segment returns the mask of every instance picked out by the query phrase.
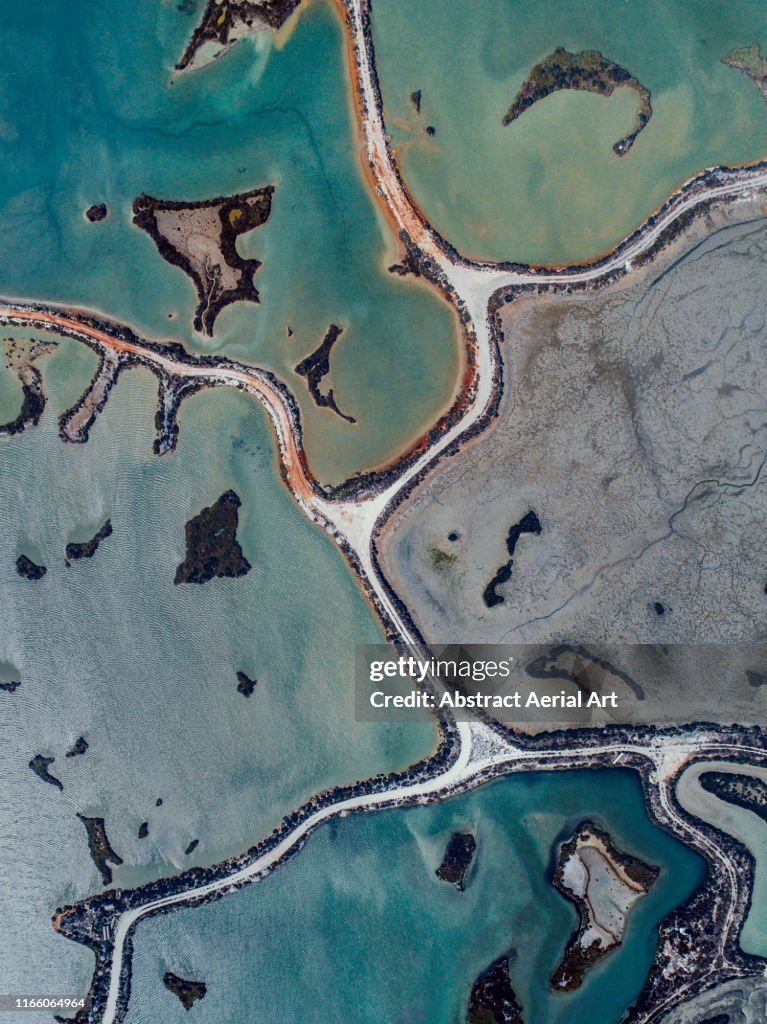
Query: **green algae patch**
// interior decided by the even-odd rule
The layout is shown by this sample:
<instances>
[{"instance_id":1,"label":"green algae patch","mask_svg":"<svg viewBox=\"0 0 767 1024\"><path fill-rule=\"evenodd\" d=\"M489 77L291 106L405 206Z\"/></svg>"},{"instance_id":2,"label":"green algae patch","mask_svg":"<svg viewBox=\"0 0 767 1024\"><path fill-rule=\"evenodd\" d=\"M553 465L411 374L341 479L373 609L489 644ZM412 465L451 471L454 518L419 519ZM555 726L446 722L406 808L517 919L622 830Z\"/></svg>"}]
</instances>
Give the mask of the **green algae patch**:
<instances>
[{"instance_id":1,"label":"green algae patch","mask_svg":"<svg viewBox=\"0 0 767 1024\"><path fill-rule=\"evenodd\" d=\"M429 548L429 554L432 562L436 569L443 570L449 568L457 561L457 556L451 553L446 552L435 546Z\"/></svg>"}]
</instances>

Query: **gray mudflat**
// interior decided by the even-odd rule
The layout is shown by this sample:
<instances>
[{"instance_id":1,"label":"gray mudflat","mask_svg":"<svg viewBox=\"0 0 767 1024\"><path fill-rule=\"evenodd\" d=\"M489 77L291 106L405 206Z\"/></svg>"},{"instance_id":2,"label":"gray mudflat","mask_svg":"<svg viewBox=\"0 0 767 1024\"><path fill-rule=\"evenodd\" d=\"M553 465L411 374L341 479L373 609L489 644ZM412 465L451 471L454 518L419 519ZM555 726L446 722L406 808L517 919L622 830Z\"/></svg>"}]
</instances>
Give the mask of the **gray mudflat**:
<instances>
[{"instance_id":1,"label":"gray mudflat","mask_svg":"<svg viewBox=\"0 0 767 1024\"><path fill-rule=\"evenodd\" d=\"M432 474L394 518L382 542L383 566L429 640L443 643L627 642L645 643L766 641L767 637L767 552L763 540L767 515L767 218L722 227L629 284L589 297L556 297L505 307L503 352L505 390L496 424ZM725 659L698 661L679 701L711 693L710 715L725 720L740 708L748 721L766 710L767 688L747 685L748 652L738 659L730 648ZM488 608L483 592L507 558L508 531L533 509L542 531L519 536L510 576L494 588L503 600ZM664 717L687 716L672 700Z\"/></svg>"}]
</instances>

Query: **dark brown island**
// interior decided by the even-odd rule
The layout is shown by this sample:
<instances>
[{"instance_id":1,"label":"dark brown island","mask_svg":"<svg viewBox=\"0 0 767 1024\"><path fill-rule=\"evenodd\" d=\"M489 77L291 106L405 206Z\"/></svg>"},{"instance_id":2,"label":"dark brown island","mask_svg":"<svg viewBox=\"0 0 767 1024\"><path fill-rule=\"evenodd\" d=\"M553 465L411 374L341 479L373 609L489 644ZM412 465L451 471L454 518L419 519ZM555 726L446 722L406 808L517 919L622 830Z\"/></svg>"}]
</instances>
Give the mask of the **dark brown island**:
<instances>
[{"instance_id":1,"label":"dark brown island","mask_svg":"<svg viewBox=\"0 0 767 1024\"><path fill-rule=\"evenodd\" d=\"M508 126L535 103L557 91L566 89L592 92L609 97L618 86L632 89L639 95L640 103L632 130L612 146L617 156L624 156L632 147L637 137L652 117L651 93L634 78L627 70L604 57L598 50L585 50L574 54L560 47L534 66L503 119L503 124Z\"/></svg>"},{"instance_id":2,"label":"dark brown island","mask_svg":"<svg viewBox=\"0 0 767 1024\"><path fill-rule=\"evenodd\" d=\"M261 264L259 259L242 257L237 250L236 241L239 236L265 223L270 215L274 186L267 186L235 195L196 202L161 200L142 193L133 202L134 223L150 235L163 259L183 270L192 280L199 295L194 317L194 328L212 337L215 320L224 307L237 301L260 302L259 294L253 283L253 275Z\"/></svg>"},{"instance_id":3,"label":"dark brown island","mask_svg":"<svg viewBox=\"0 0 767 1024\"><path fill-rule=\"evenodd\" d=\"M163 983L167 989L177 996L188 1012L196 1001L203 998L208 990L204 982L189 980L183 978L167 970L163 977Z\"/></svg>"},{"instance_id":4,"label":"dark brown island","mask_svg":"<svg viewBox=\"0 0 767 1024\"><path fill-rule=\"evenodd\" d=\"M41 754L36 754L30 761L28 766L32 769L39 778L45 782L55 786L61 791L64 787L60 780L48 771L48 766L55 762L55 757L46 757Z\"/></svg>"},{"instance_id":5,"label":"dark brown island","mask_svg":"<svg viewBox=\"0 0 767 1024\"><path fill-rule=\"evenodd\" d=\"M467 1024L524 1024L522 1008L511 985L509 970L514 954L506 953L494 962L479 976L471 991L466 1019Z\"/></svg>"},{"instance_id":6,"label":"dark brown island","mask_svg":"<svg viewBox=\"0 0 767 1024\"><path fill-rule=\"evenodd\" d=\"M107 836L104 819L99 817L87 817L78 813L77 816L86 828L90 855L101 875L105 886L112 883L112 871L108 863L118 866L124 862L114 851Z\"/></svg>"},{"instance_id":7,"label":"dark brown island","mask_svg":"<svg viewBox=\"0 0 767 1024\"><path fill-rule=\"evenodd\" d=\"M83 736L80 736L66 753L65 757L70 758L83 755L90 746Z\"/></svg>"},{"instance_id":8,"label":"dark brown island","mask_svg":"<svg viewBox=\"0 0 767 1024\"><path fill-rule=\"evenodd\" d=\"M223 494L213 505L203 508L199 514L188 521L185 528L187 553L185 560L178 567L174 580L175 584L188 583L202 584L216 577L236 578L245 575L251 568L236 538L238 523L238 512L241 502L238 496L232 489Z\"/></svg>"},{"instance_id":9,"label":"dark brown island","mask_svg":"<svg viewBox=\"0 0 767 1024\"><path fill-rule=\"evenodd\" d=\"M249 677L244 671L237 671L236 675L238 682L237 687L237 691L245 697L248 698L254 693L257 682L257 679Z\"/></svg>"},{"instance_id":10,"label":"dark brown island","mask_svg":"<svg viewBox=\"0 0 767 1024\"><path fill-rule=\"evenodd\" d=\"M531 510L523 516L521 520L510 528L506 541L507 552L509 557L507 562L500 566L493 577L486 586L483 593L484 604L489 608L504 603L505 599L503 595L498 593L497 587L511 580L513 568L513 559L517 544L522 534L540 535L542 529L541 524L535 512Z\"/></svg>"},{"instance_id":11,"label":"dark brown island","mask_svg":"<svg viewBox=\"0 0 767 1024\"><path fill-rule=\"evenodd\" d=\"M225 5L216 0L208 0L200 22L176 67L177 70L183 70L194 64L196 56L205 45L213 43L226 49L244 35L251 34L262 29L278 29L299 5L301 0L231 0Z\"/></svg>"},{"instance_id":12,"label":"dark brown island","mask_svg":"<svg viewBox=\"0 0 767 1024\"><path fill-rule=\"evenodd\" d=\"M751 46L733 50L722 58L722 63L726 65L741 71L753 80L767 101L767 58L762 58L758 43Z\"/></svg>"},{"instance_id":13,"label":"dark brown island","mask_svg":"<svg viewBox=\"0 0 767 1024\"><path fill-rule=\"evenodd\" d=\"M767 782L759 778L744 773L712 771L707 771L700 775L699 781L702 788L725 801L752 812L767 822Z\"/></svg>"},{"instance_id":14,"label":"dark brown island","mask_svg":"<svg viewBox=\"0 0 767 1024\"><path fill-rule=\"evenodd\" d=\"M472 832L465 831L453 833L447 845L442 862L435 872L437 877L454 885L460 891L465 890L466 878L472 862L476 848L476 841Z\"/></svg>"},{"instance_id":15,"label":"dark brown island","mask_svg":"<svg viewBox=\"0 0 767 1024\"><path fill-rule=\"evenodd\" d=\"M79 543L68 543L66 546L66 557L69 561L93 557L102 541L112 535L113 531L111 520L107 519L103 525L92 538L87 541Z\"/></svg>"},{"instance_id":16,"label":"dark brown island","mask_svg":"<svg viewBox=\"0 0 767 1024\"><path fill-rule=\"evenodd\" d=\"M320 388L320 383L330 370L330 352L343 331L341 327L331 323L320 346L296 365L295 372L306 379L310 393L317 406L323 408L329 408L343 419L352 424L356 422L355 418L344 413L338 408L332 387L324 394Z\"/></svg>"},{"instance_id":17,"label":"dark brown island","mask_svg":"<svg viewBox=\"0 0 767 1024\"><path fill-rule=\"evenodd\" d=\"M103 221L108 215L108 209L105 203L98 203L89 206L85 212L85 216L90 223Z\"/></svg>"},{"instance_id":18,"label":"dark brown island","mask_svg":"<svg viewBox=\"0 0 767 1024\"><path fill-rule=\"evenodd\" d=\"M27 556L22 554L17 558L16 565L16 570L19 576L31 580L36 581L41 579L47 574L47 567L43 565L39 565L34 562Z\"/></svg>"}]
</instances>

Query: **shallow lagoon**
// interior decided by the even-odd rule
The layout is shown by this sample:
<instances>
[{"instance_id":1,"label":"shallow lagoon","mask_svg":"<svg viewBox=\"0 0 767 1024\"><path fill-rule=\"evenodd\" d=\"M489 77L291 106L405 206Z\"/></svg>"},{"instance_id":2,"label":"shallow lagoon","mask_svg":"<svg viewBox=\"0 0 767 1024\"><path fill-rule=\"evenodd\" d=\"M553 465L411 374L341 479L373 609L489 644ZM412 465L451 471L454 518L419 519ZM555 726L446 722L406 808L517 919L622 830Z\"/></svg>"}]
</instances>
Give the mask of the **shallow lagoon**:
<instances>
[{"instance_id":1,"label":"shallow lagoon","mask_svg":"<svg viewBox=\"0 0 767 1024\"><path fill-rule=\"evenodd\" d=\"M492 259L555 263L591 258L620 241L682 181L707 165L752 161L767 153L767 106L757 86L746 76L719 62L733 48L767 40L767 9L757 0L697 0L584 0L550 0L535 4L512 0L419 0L418 31L413 32L411 0L372 0L374 40L389 128L408 184L434 226L464 254ZM617 158L610 148L631 127L637 107L636 93L618 88L611 98L565 90L538 102L507 128L500 123L533 65L560 45L569 50L595 49L629 70L652 94L653 117L626 156ZM409 97L414 89L422 89L421 116L416 114ZM433 138L424 134L427 124L437 129Z\"/></svg>"},{"instance_id":2,"label":"shallow lagoon","mask_svg":"<svg viewBox=\"0 0 767 1024\"><path fill-rule=\"evenodd\" d=\"M355 816L322 827L299 855L267 879L217 903L145 921L136 931L133 994L127 1024L185 1020L185 1010L161 982L165 969L206 982L209 993L193 1010L201 1020L223 1022L269 1019L291 1024L345 1022L352 1024L455 1024L463 1019L471 984L486 966L510 947L518 950L512 978L529 1020L541 1024L615 1024L641 987L653 956L658 921L700 884L705 868L697 855L648 822L637 775L626 770L610 770L527 774L497 781L467 795L430 806ZM617 845L663 868L652 893L638 904L630 918L625 944L593 970L578 993L552 995L545 984L577 919L574 909L550 884L553 845L587 816L608 827ZM452 830L475 828L479 849L464 893L434 877Z\"/></svg>"},{"instance_id":3,"label":"shallow lagoon","mask_svg":"<svg viewBox=\"0 0 767 1024\"><path fill-rule=\"evenodd\" d=\"M397 769L430 752L435 736L433 727L355 725L353 698L353 643L382 641L380 629L334 544L303 517L278 477L270 428L260 406L247 395L223 389L196 394L181 407L179 449L163 459L152 454L156 379L143 369L124 373L85 446L65 445L57 437L56 415L75 399L92 370L93 353L72 341L41 361L50 403L40 427L0 442L0 659L4 678L22 680L16 693L0 693L1 877L4 928L0 931L0 971L6 991L70 992L83 992L93 960L88 952L54 935L49 920L56 905L102 889L77 812L105 817L109 838L126 865L115 870L115 884L128 885L240 852L269 832L284 814L322 788ZM174 587L174 570L184 556L184 523L231 486L242 498L238 536L253 570L240 579ZM92 536L109 516L115 531L90 559L64 565L65 544ZM36 752L57 758L50 770L65 784L63 793L35 777L26 764ZM21 551L49 568L45 578L36 583L18 577L14 563ZM255 694L247 700L236 691L238 668L259 679ZM91 744L84 756L67 759L63 754L81 734ZM148 820L149 837L137 839L138 826ZM196 837L200 844L190 857L183 850Z\"/></svg>"}]
</instances>

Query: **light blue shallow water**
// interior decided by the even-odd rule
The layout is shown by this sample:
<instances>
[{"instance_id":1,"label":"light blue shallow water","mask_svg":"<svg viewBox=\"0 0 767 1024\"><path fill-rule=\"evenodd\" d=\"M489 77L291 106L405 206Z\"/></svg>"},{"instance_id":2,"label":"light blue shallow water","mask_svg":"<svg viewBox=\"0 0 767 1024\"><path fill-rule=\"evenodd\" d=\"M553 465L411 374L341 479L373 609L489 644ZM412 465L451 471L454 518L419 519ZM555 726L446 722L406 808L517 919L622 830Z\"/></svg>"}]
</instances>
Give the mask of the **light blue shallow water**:
<instances>
[{"instance_id":1,"label":"light blue shallow water","mask_svg":"<svg viewBox=\"0 0 767 1024\"><path fill-rule=\"evenodd\" d=\"M240 852L269 832L284 814L320 789L403 766L429 752L435 736L432 727L355 725L353 701L354 642L382 642L379 629L334 544L301 515L276 473L273 440L260 407L244 394L222 390L198 393L182 407L179 450L160 460L152 452L155 379L143 370L123 375L84 447L59 442L55 416L75 397L93 361L88 351L69 341L42 363L51 398L43 424L17 438L0 439L0 658L5 678L22 680L16 693L0 693L0 881L4 924L0 932L0 991L69 991L70 971L77 965L75 991L86 983L90 955L54 935L48 922L56 905L101 889L76 812L104 817L112 845L127 863L115 872L115 884L126 885ZM238 537L253 570L240 579L174 587L175 568L184 558L184 522L231 487L242 499ZM65 544L90 537L109 516L114 532L91 559L64 565ZM65 783L63 793L37 779L26 764L36 752L57 758L51 769ZM13 563L21 552L49 567L38 583L20 578ZM255 694L247 700L236 691L238 668L259 679ZM84 756L66 760L64 753L81 734L91 746ZM184 848L195 837L201 842L193 855L184 856ZM136 838L143 820L149 820L149 838Z\"/></svg>"},{"instance_id":2,"label":"light blue shallow water","mask_svg":"<svg viewBox=\"0 0 767 1024\"><path fill-rule=\"evenodd\" d=\"M199 1021L239 1024L260 1020L278 1020L288 1024L457 1024L464 1019L470 989L479 972L510 947L518 951L512 977L528 1021L538 1024L615 1024L640 989L652 959L658 921L700 883L705 868L697 856L647 821L637 777L628 771L606 770L527 775L502 780L438 805L353 817L324 827L310 839L302 853L269 878L218 903L146 921L136 930L134 988L127 1024L182 1021L187 1016L178 1000L161 985L165 969L207 983L208 993L192 1010ZM561 956L576 919L574 909L549 883L554 844L588 816L609 829L617 845L661 867L660 879L631 915L623 947L607 956L576 993L552 995L544 984ZM463 828L475 829L478 847L469 883L463 893L434 877L451 832Z\"/></svg>"}]
</instances>

